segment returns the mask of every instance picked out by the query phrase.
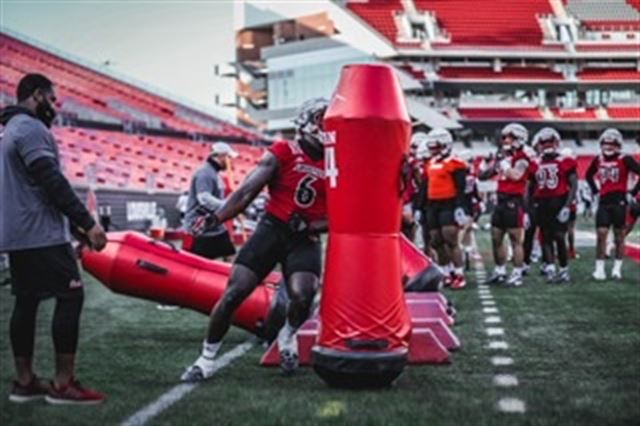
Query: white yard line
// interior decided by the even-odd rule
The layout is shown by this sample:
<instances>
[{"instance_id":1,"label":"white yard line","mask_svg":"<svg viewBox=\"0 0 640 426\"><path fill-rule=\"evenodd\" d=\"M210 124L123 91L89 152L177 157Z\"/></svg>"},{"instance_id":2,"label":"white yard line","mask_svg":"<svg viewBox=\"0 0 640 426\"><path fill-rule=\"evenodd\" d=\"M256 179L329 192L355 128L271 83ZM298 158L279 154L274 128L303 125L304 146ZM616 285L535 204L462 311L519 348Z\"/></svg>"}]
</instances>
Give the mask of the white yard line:
<instances>
[{"instance_id":1,"label":"white yard line","mask_svg":"<svg viewBox=\"0 0 640 426\"><path fill-rule=\"evenodd\" d=\"M120 426L139 426L144 425L152 419L180 400L196 388L201 383L182 383L175 386L151 403L144 407L122 422ZM242 356L252 348L254 344L253 339L235 347L215 360L214 374L229 365L236 359Z\"/></svg>"},{"instance_id":2,"label":"white yard line","mask_svg":"<svg viewBox=\"0 0 640 426\"><path fill-rule=\"evenodd\" d=\"M479 259L474 262L475 273L478 284L478 294L482 307L483 313L485 316L484 323L488 325L485 329L485 331L489 337L504 336L504 329L499 327L492 327L489 325L494 325L501 324L502 320L498 314L498 310L489 286L482 284L486 278L486 274L483 261ZM506 413L526 413L525 402L517 398L509 397L502 397L497 403L496 410ZM494 375L493 380L494 386L502 388L516 388L519 384L518 378L514 375L503 373ZM490 356L490 362L494 367L502 369L507 369L514 364L513 358L506 356ZM490 340L487 347L492 350L497 350L508 351L509 347L508 343L503 340Z\"/></svg>"}]
</instances>

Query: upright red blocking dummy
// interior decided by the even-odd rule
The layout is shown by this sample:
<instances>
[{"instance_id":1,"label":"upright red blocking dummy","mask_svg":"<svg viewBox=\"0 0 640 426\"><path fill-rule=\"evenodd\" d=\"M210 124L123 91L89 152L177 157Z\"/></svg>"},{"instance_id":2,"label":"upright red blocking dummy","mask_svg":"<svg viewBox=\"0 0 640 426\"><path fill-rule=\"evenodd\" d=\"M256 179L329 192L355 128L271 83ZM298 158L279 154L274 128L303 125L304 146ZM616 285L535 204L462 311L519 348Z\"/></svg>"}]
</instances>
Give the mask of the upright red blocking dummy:
<instances>
[{"instance_id":1,"label":"upright red blocking dummy","mask_svg":"<svg viewBox=\"0 0 640 426\"><path fill-rule=\"evenodd\" d=\"M328 192L329 236L320 313L321 321L319 340L312 353L314 370L330 385L352 387L388 386L401 373L406 363L411 329L401 281L402 270L400 256L401 186L401 167L409 139L411 126L401 88L393 71L388 65L348 65L343 68L339 84L324 118L325 142L325 162Z\"/></svg>"}]
</instances>

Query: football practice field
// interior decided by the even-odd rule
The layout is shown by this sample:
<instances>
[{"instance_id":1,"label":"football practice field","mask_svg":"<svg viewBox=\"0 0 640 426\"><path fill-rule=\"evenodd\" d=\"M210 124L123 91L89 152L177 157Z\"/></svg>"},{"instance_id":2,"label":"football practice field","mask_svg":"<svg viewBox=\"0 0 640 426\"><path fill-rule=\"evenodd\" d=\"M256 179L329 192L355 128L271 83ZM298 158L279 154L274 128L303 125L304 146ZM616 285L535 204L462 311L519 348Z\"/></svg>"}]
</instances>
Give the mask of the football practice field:
<instances>
[{"instance_id":1,"label":"football practice field","mask_svg":"<svg viewBox=\"0 0 640 426\"><path fill-rule=\"evenodd\" d=\"M0 425L113 425L117 424L204 425L337 424L402 425L640 425L640 273L638 265L625 260L623 282L596 283L590 278L593 266L593 248L580 248L580 259L571 263L572 285L546 285L535 268L522 289L491 288L479 290L475 271L468 272L469 287L455 293L445 290L459 311L454 331L462 342L462 349L453 354L450 366L409 366L391 389L368 391L331 390L307 367L291 377L282 377L277 369L258 366L264 348L242 330L232 329L220 353L232 351L227 363L208 381L199 385L181 385L177 378L199 353L207 317L187 310L159 311L153 303L114 294L86 275L86 298L81 327L81 338L77 374L82 383L106 393L107 401L102 406L86 407L50 406L43 402L16 405L7 400L13 369L8 330L13 300L7 287L0 289L0 380L4 389L0 399ZM36 372L47 379L52 373L52 346L49 327L54 304L50 300L41 306L37 330ZM476 232L487 274L492 266L487 231Z\"/></svg>"}]
</instances>

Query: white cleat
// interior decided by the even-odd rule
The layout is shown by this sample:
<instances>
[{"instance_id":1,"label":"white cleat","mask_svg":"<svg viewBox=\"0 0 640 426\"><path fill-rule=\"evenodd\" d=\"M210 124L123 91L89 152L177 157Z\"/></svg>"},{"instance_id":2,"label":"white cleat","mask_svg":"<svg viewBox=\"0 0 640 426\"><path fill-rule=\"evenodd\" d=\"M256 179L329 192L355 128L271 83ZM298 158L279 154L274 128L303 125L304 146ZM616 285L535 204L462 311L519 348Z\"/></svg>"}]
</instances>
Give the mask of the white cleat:
<instances>
[{"instance_id":1,"label":"white cleat","mask_svg":"<svg viewBox=\"0 0 640 426\"><path fill-rule=\"evenodd\" d=\"M620 280L622 279L622 275L620 271L612 271L611 278L616 280Z\"/></svg>"},{"instance_id":2,"label":"white cleat","mask_svg":"<svg viewBox=\"0 0 640 426\"><path fill-rule=\"evenodd\" d=\"M194 364L187 368L180 378L183 382L198 382L203 381L209 378L214 374L215 370L215 360L206 358L201 355L195 362Z\"/></svg>"},{"instance_id":3,"label":"white cleat","mask_svg":"<svg viewBox=\"0 0 640 426\"><path fill-rule=\"evenodd\" d=\"M291 329L287 326L285 326L279 332L277 340L280 358L280 366L284 375L292 375L298 367L299 364L298 347L297 337L295 332L291 333Z\"/></svg>"},{"instance_id":4,"label":"white cleat","mask_svg":"<svg viewBox=\"0 0 640 426\"><path fill-rule=\"evenodd\" d=\"M600 270L596 270L592 275L593 278L597 281L603 281L607 279L606 274L604 271Z\"/></svg>"}]
</instances>

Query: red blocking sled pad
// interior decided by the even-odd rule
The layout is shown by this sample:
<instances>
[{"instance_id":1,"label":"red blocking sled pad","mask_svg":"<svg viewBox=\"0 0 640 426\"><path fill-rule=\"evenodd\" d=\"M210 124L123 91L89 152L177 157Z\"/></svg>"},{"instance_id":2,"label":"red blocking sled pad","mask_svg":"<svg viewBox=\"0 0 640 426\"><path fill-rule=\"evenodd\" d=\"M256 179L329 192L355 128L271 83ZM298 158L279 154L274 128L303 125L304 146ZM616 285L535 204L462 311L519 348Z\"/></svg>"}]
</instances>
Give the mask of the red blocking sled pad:
<instances>
[{"instance_id":1,"label":"red blocking sled pad","mask_svg":"<svg viewBox=\"0 0 640 426\"><path fill-rule=\"evenodd\" d=\"M406 299L411 318L412 330L409 347L409 363L414 365L427 364L445 364L450 363L450 353L461 348L460 341L450 328L454 323L454 319L447 314L447 299L440 293L406 293ZM308 367L311 363L311 349L316 343L320 318L316 314L303 324L298 332L299 358L300 365ZM261 359L261 366L278 366L280 362L277 341L273 341Z\"/></svg>"}]
</instances>

